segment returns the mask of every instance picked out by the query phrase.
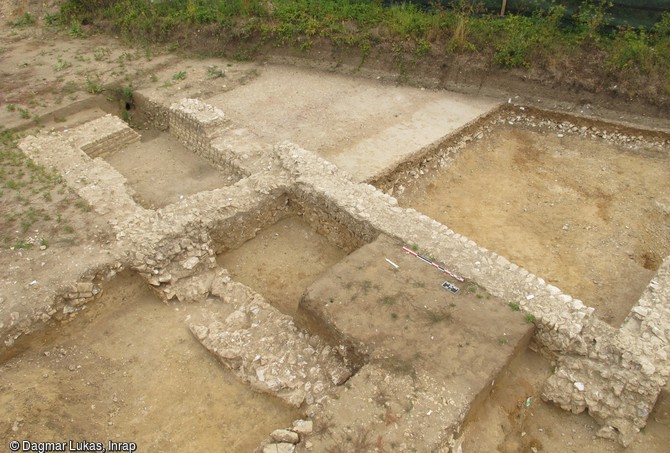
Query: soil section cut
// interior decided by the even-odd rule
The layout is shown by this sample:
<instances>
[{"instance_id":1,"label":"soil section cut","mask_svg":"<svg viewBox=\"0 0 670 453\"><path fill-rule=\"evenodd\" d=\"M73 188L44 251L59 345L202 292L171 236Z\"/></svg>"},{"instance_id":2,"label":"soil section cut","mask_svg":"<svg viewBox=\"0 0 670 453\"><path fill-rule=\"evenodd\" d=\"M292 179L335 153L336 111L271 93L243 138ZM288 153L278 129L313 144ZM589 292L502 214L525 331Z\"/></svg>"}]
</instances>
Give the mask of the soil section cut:
<instances>
[{"instance_id":1,"label":"soil section cut","mask_svg":"<svg viewBox=\"0 0 670 453\"><path fill-rule=\"evenodd\" d=\"M666 452L670 436L670 398L667 385L659 397L643 434L636 436L631 446L626 448L608 439L599 438L596 434L601 427L585 412L577 415L561 409L556 405L542 401L540 396L543 384L552 372L551 364L537 353L527 350L516 358L498 379L480 410L470 417L470 422L463 427L463 452L500 452L505 453L532 452L534 447L538 452L594 453L607 452L635 452L658 453Z\"/></svg>"},{"instance_id":2,"label":"soil section cut","mask_svg":"<svg viewBox=\"0 0 670 453\"><path fill-rule=\"evenodd\" d=\"M653 149L631 150L605 141L507 126L497 126L487 135L464 150L448 168L433 172L418 179L403 192L395 194L402 206L412 207L520 265L596 309L597 316L613 325L619 325L639 298L664 256L670 253L670 162L667 154Z\"/></svg>"},{"instance_id":3,"label":"soil section cut","mask_svg":"<svg viewBox=\"0 0 670 453\"><path fill-rule=\"evenodd\" d=\"M232 171L219 171L207 161L185 148L182 144L169 134L153 130L142 131L141 141L134 143L123 149L105 157L105 159L127 178L129 184L136 192L139 204L148 209L155 209L174 203L187 196L200 192L232 185L239 180Z\"/></svg>"},{"instance_id":4,"label":"soil section cut","mask_svg":"<svg viewBox=\"0 0 670 453\"><path fill-rule=\"evenodd\" d=\"M269 142L289 140L324 157L351 174L358 181L365 181L413 153L439 140L446 135L492 109L497 103L486 99L467 97L453 93L387 85L377 81L282 66L265 66L257 79L248 84L211 98L207 102L220 108L235 121L248 125L260 136Z\"/></svg>"},{"instance_id":5,"label":"soil section cut","mask_svg":"<svg viewBox=\"0 0 670 453\"><path fill-rule=\"evenodd\" d=\"M408 430L416 442L417 451L431 451L444 440L446 430L455 429L468 408L479 405L478 398L513 357L526 346L533 329L520 313L472 282L462 283L447 277L439 270L402 250L401 244L382 235L377 240L358 249L335 266L309 287L300 305L302 315L331 335L331 343L344 344L361 356L361 360L383 371L371 371L375 375L387 373L390 377L381 381L398 383L407 381L408 389L394 389L385 399L391 402L385 406L396 410L385 423L379 423L376 405L356 404L356 415L337 414L337 410L349 411L344 403L335 402L333 419L354 427L360 421L362 428L371 430L369 439L383 438L387 446L406 442L403 431ZM460 289L454 294L441 285L446 281ZM423 414L423 403L433 400Z\"/></svg>"},{"instance_id":6,"label":"soil section cut","mask_svg":"<svg viewBox=\"0 0 670 453\"><path fill-rule=\"evenodd\" d=\"M69 324L49 331L40 338L35 338L30 349L4 363L0 369L0 405L3 409L0 421L0 441L6 446L11 439L27 439L45 441L87 440L93 442L134 441L140 451L252 451L272 430L290 425L300 414L276 398L254 392L220 364L192 336L184 320L198 317L202 308L226 311L226 305L213 302L200 305L165 305L136 277L121 276L116 278L103 296Z\"/></svg>"},{"instance_id":7,"label":"soil section cut","mask_svg":"<svg viewBox=\"0 0 670 453\"><path fill-rule=\"evenodd\" d=\"M308 286L324 271L345 257L345 252L314 231L312 227L298 216L292 216L283 219L271 226L263 229L253 238L238 248L217 256L217 263L229 271L234 280L241 282L263 295L266 300L285 314L295 315L301 297Z\"/></svg>"}]
</instances>

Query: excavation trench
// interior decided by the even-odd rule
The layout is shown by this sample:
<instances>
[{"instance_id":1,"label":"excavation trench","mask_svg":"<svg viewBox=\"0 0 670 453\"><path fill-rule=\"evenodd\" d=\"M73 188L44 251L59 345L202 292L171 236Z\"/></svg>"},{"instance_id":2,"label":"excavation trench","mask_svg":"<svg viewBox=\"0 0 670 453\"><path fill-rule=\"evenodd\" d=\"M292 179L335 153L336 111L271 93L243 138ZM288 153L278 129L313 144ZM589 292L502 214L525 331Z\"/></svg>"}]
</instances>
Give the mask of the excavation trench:
<instances>
[{"instance_id":1,"label":"excavation trench","mask_svg":"<svg viewBox=\"0 0 670 453\"><path fill-rule=\"evenodd\" d=\"M667 152L667 137L610 125L609 130L602 124L566 117L552 119L520 111L506 113L485 121L442 143L416 161L377 181L376 185L397 197L401 206L412 207L473 240L478 244L500 254L595 309L597 316L616 327L622 322L670 250L670 157Z\"/></svg>"},{"instance_id":2,"label":"excavation trench","mask_svg":"<svg viewBox=\"0 0 670 453\"><path fill-rule=\"evenodd\" d=\"M77 439L127 441L136 442L140 450L160 451L253 451L271 430L291 425L300 413L272 395L255 392L239 380L203 348L188 330L187 320L198 318L205 310L226 311L225 305L212 300L198 304L163 304L136 275L122 273L105 286L103 295L71 322L49 328L41 334L31 337L22 353L4 362L0 369L2 417L0 431L4 439Z\"/></svg>"},{"instance_id":3,"label":"excavation trench","mask_svg":"<svg viewBox=\"0 0 670 453\"><path fill-rule=\"evenodd\" d=\"M119 150L104 156L105 160L124 176L135 193L135 200L142 206L148 209L157 209L176 202L196 193L232 185L241 178L230 168L215 168L211 163L189 150L170 134L153 129L140 130L141 139Z\"/></svg>"}]
</instances>

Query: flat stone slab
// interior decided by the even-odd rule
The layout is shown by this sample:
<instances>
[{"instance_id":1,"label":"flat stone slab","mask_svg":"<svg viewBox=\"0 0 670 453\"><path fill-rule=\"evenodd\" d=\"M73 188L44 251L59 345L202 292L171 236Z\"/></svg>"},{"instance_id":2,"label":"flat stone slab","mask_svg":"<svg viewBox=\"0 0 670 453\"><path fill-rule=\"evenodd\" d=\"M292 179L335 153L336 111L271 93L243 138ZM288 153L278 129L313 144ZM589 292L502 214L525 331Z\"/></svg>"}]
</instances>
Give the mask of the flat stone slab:
<instances>
[{"instance_id":1,"label":"flat stone slab","mask_svg":"<svg viewBox=\"0 0 670 453\"><path fill-rule=\"evenodd\" d=\"M498 375L515 355L526 346L532 332L532 324L527 323L523 315L472 282L459 282L402 249L403 245L383 235L373 243L363 246L336 265L308 288L301 304L302 314L339 342L348 345L364 366L347 384L349 388L329 403L317 418L339 426L329 432L359 432L373 440L382 437L385 447L395 446L394 451L415 448L419 451L429 451L447 445L470 409L478 404L478 398L484 398ZM336 441L331 435L312 440L318 451L332 447ZM459 289L455 294L441 285L447 281Z\"/></svg>"},{"instance_id":2,"label":"flat stone slab","mask_svg":"<svg viewBox=\"0 0 670 453\"><path fill-rule=\"evenodd\" d=\"M317 153L351 174L355 181L365 181L404 160L410 155L438 141L447 135L491 110L499 104L492 100L439 91L389 85L378 81L313 71L306 69L269 65L259 69L260 75L248 84L208 99L207 102L222 109L230 118L247 125L257 134L269 142L288 140ZM287 129L286 124L298 125Z\"/></svg>"}]
</instances>

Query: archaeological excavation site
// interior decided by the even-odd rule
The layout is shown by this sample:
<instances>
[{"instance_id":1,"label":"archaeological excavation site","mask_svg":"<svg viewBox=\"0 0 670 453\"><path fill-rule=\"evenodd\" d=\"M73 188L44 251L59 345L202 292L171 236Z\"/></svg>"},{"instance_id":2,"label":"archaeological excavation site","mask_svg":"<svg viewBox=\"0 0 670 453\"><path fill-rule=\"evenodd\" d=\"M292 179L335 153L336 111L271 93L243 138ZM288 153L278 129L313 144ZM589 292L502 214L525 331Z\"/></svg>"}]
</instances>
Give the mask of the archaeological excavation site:
<instances>
[{"instance_id":1,"label":"archaeological excavation site","mask_svg":"<svg viewBox=\"0 0 670 453\"><path fill-rule=\"evenodd\" d=\"M160 82L113 95L94 93L53 106L42 117L43 127L18 127L17 149L35 165L53 172L74 210L50 216L69 237L46 241L46 230L26 228L35 240L3 250L0 293L0 431L3 443L83 441L133 443L137 451L310 452L539 452L666 451L670 436L670 130L510 99L396 84L381 76L355 75L270 61L178 60L166 54L144 63ZM86 68L87 62L73 58L97 47L75 40L56 52ZM49 46L16 41L8 59L40 54ZM225 68L226 77L212 77L212 67ZM189 77L175 77L180 66Z\"/></svg>"}]
</instances>

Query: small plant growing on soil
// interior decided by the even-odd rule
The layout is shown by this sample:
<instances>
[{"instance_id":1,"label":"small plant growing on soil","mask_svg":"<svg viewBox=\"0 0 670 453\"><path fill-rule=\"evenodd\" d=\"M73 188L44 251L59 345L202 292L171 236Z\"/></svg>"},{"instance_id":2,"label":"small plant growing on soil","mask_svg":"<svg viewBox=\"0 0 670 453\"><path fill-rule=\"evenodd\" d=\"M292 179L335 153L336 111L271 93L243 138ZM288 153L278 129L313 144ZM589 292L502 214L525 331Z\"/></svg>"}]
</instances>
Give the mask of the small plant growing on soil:
<instances>
[{"instance_id":1,"label":"small plant growing on soil","mask_svg":"<svg viewBox=\"0 0 670 453\"><path fill-rule=\"evenodd\" d=\"M84 212L89 212L92 210L92 206L84 200L80 200L82 199L78 200L77 201L75 204L78 208Z\"/></svg>"},{"instance_id":2,"label":"small plant growing on soil","mask_svg":"<svg viewBox=\"0 0 670 453\"><path fill-rule=\"evenodd\" d=\"M104 88L102 84L97 81L89 79L87 81L87 92L91 94L99 94L103 92Z\"/></svg>"},{"instance_id":3,"label":"small plant growing on soil","mask_svg":"<svg viewBox=\"0 0 670 453\"><path fill-rule=\"evenodd\" d=\"M525 317L525 321L529 324L531 324L535 322L535 316L531 314L527 314Z\"/></svg>"},{"instance_id":4,"label":"small plant growing on soil","mask_svg":"<svg viewBox=\"0 0 670 453\"><path fill-rule=\"evenodd\" d=\"M185 79L187 75L186 71L180 71L178 72L173 74L171 79L176 81L179 80L183 80Z\"/></svg>"},{"instance_id":5,"label":"small plant growing on soil","mask_svg":"<svg viewBox=\"0 0 670 453\"><path fill-rule=\"evenodd\" d=\"M32 246L33 245L22 240L19 241L18 241L11 247L15 250L29 250Z\"/></svg>"},{"instance_id":6,"label":"small plant growing on soil","mask_svg":"<svg viewBox=\"0 0 670 453\"><path fill-rule=\"evenodd\" d=\"M55 14L45 13L44 17L45 23L49 26L54 26L58 25L60 21L60 17L59 14Z\"/></svg>"},{"instance_id":7,"label":"small plant growing on soil","mask_svg":"<svg viewBox=\"0 0 670 453\"><path fill-rule=\"evenodd\" d=\"M64 70L72 66L73 65L62 58L63 57L58 57L56 64L54 64L53 69L57 72L63 71Z\"/></svg>"},{"instance_id":8,"label":"small plant growing on soil","mask_svg":"<svg viewBox=\"0 0 670 453\"><path fill-rule=\"evenodd\" d=\"M30 12L26 12L21 16L14 22L9 22L9 25L15 27L24 27L28 26L33 25L36 23L36 19L32 16Z\"/></svg>"},{"instance_id":9,"label":"small plant growing on soil","mask_svg":"<svg viewBox=\"0 0 670 453\"><path fill-rule=\"evenodd\" d=\"M520 311L521 309L518 303L516 303L510 302L508 305L512 311Z\"/></svg>"},{"instance_id":10,"label":"small plant growing on soil","mask_svg":"<svg viewBox=\"0 0 670 453\"><path fill-rule=\"evenodd\" d=\"M420 311L420 315L426 324L432 325L437 324L441 322L448 321L452 319L452 315L449 310L441 309L433 310L426 308Z\"/></svg>"},{"instance_id":11,"label":"small plant growing on soil","mask_svg":"<svg viewBox=\"0 0 670 453\"><path fill-rule=\"evenodd\" d=\"M396 302L396 301L395 297L390 296L386 296L381 299L382 304L388 306L393 306Z\"/></svg>"},{"instance_id":12,"label":"small plant growing on soil","mask_svg":"<svg viewBox=\"0 0 670 453\"><path fill-rule=\"evenodd\" d=\"M95 61L105 61L111 52L111 50L107 48L102 47L98 47L93 50L94 56Z\"/></svg>"},{"instance_id":13,"label":"small plant growing on soil","mask_svg":"<svg viewBox=\"0 0 670 453\"><path fill-rule=\"evenodd\" d=\"M225 72L217 66L209 66L207 69L207 74L210 79L219 78L225 77Z\"/></svg>"},{"instance_id":14,"label":"small plant growing on soil","mask_svg":"<svg viewBox=\"0 0 670 453\"><path fill-rule=\"evenodd\" d=\"M68 32L69 37L81 39L85 37L86 37L86 35L82 27L81 23L75 20L73 20L70 25Z\"/></svg>"}]
</instances>

